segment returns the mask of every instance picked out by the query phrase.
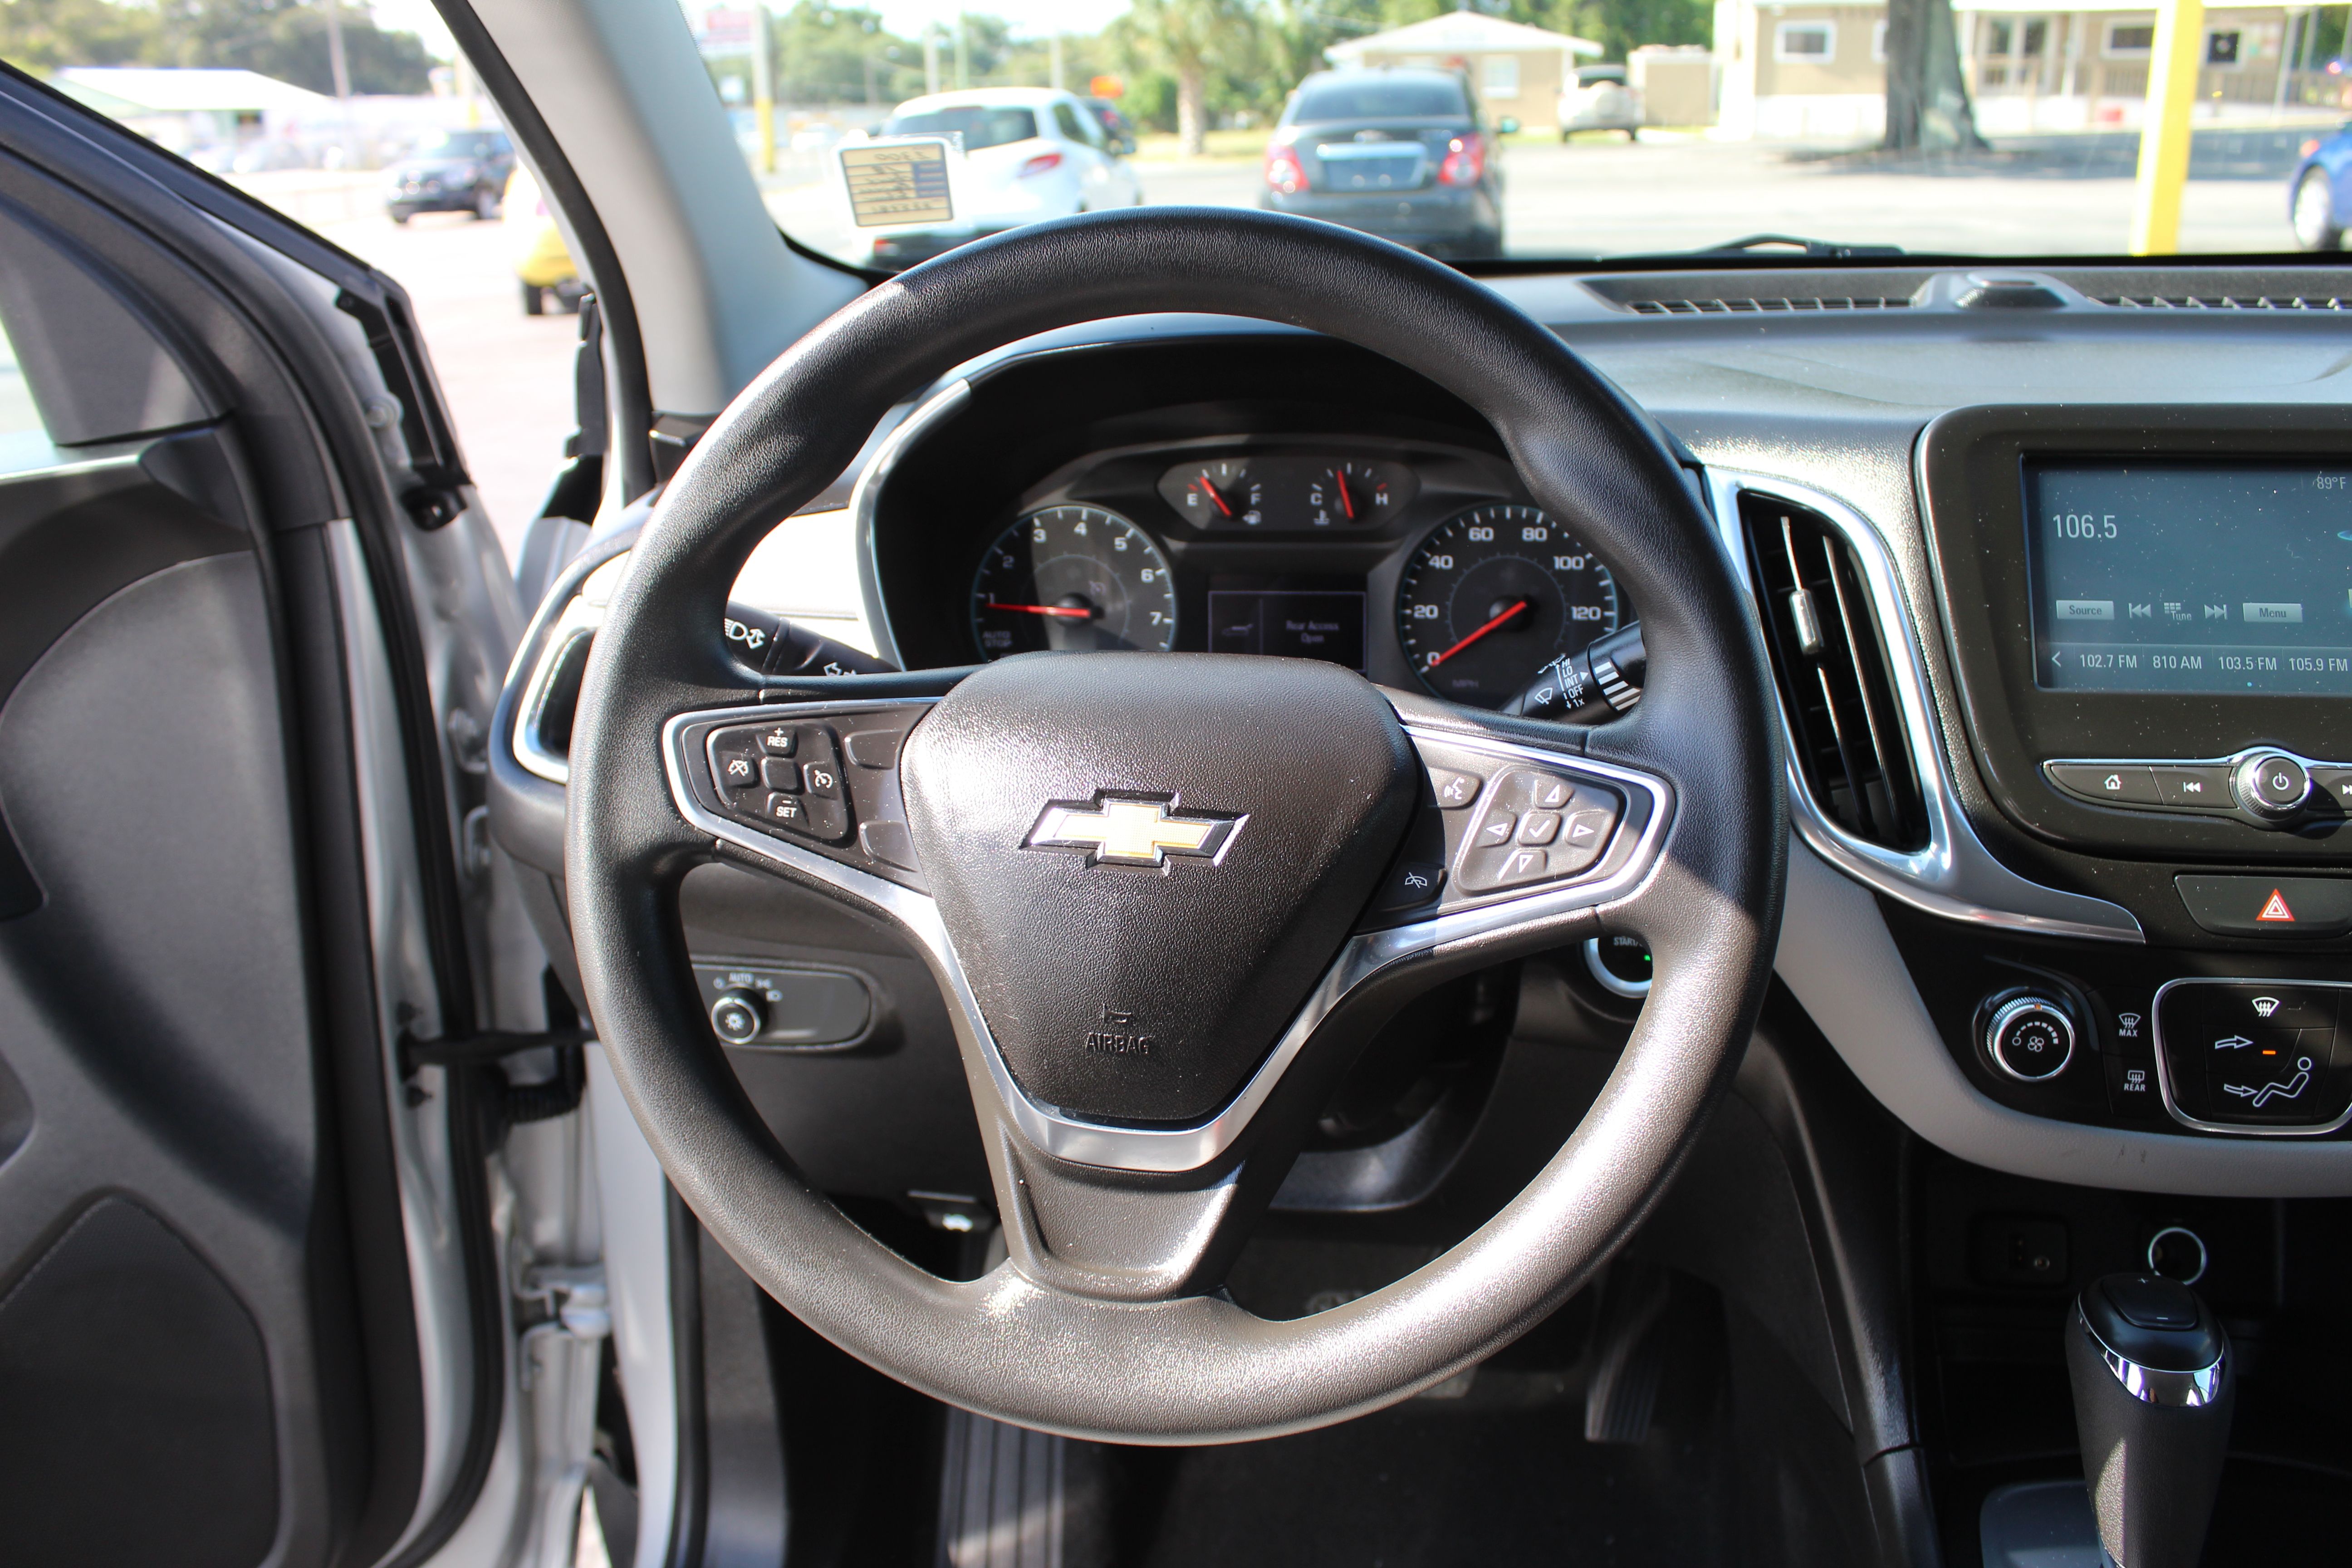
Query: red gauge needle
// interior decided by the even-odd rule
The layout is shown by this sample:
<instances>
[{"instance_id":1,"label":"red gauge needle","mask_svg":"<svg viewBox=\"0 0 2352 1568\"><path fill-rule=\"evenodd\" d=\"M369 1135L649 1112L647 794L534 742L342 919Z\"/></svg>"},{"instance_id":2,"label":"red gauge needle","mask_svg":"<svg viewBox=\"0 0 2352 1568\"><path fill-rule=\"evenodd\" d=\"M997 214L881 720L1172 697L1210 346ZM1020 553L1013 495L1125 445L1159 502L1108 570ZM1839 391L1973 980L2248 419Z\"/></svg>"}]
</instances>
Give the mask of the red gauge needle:
<instances>
[{"instance_id":1,"label":"red gauge needle","mask_svg":"<svg viewBox=\"0 0 2352 1568\"><path fill-rule=\"evenodd\" d=\"M1348 488L1344 471L1335 470L1334 476L1337 482L1338 494L1341 503L1344 515L1351 521L1355 520L1356 515Z\"/></svg>"},{"instance_id":2,"label":"red gauge needle","mask_svg":"<svg viewBox=\"0 0 2352 1568\"><path fill-rule=\"evenodd\" d=\"M983 607L988 609L1023 613L1050 617L1087 619L1091 618L1095 611L1083 607L1036 605L988 601Z\"/></svg>"},{"instance_id":3,"label":"red gauge needle","mask_svg":"<svg viewBox=\"0 0 2352 1568\"><path fill-rule=\"evenodd\" d=\"M1433 668L1476 642L1529 606L1529 601L1519 599L1431 660L1426 668Z\"/></svg>"},{"instance_id":4,"label":"red gauge needle","mask_svg":"<svg viewBox=\"0 0 2352 1568\"><path fill-rule=\"evenodd\" d=\"M1223 514L1230 518L1234 515L1230 507L1222 497L1205 470L1194 482L1212 501Z\"/></svg>"}]
</instances>

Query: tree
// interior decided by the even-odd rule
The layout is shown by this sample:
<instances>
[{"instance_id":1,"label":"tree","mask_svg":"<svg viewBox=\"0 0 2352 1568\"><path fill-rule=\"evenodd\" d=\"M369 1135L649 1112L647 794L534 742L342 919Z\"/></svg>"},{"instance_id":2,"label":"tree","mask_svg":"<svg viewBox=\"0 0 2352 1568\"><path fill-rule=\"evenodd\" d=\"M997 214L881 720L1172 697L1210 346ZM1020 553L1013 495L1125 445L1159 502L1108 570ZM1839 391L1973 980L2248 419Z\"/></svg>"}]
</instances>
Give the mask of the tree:
<instances>
[{"instance_id":1,"label":"tree","mask_svg":"<svg viewBox=\"0 0 2352 1568\"><path fill-rule=\"evenodd\" d=\"M1182 151L1190 156L1204 153L1211 73L1232 68L1245 71L1256 51L1259 17L1244 0L1136 0L1129 12L1114 24L1142 60L1162 67L1175 79L1177 89L1177 128Z\"/></svg>"},{"instance_id":2,"label":"tree","mask_svg":"<svg viewBox=\"0 0 2352 1568\"><path fill-rule=\"evenodd\" d=\"M158 39L157 16L152 10L114 5L108 0L0 0L0 58L29 72L45 73L69 66L117 66L144 63Z\"/></svg>"},{"instance_id":3,"label":"tree","mask_svg":"<svg viewBox=\"0 0 2352 1568\"><path fill-rule=\"evenodd\" d=\"M1896 151L1982 149L1986 144L1975 125L1972 106L1959 60L1956 26L1950 0L1887 0L1885 147Z\"/></svg>"},{"instance_id":4,"label":"tree","mask_svg":"<svg viewBox=\"0 0 2352 1568\"><path fill-rule=\"evenodd\" d=\"M159 43L145 63L187 67L240 68L323 93L334 92L323 5L308 0L165 0L158 8ZM415 94L429 90L430 60L415 35L380 30L362 5L347 6L341 23L352 90L356 93Z\"/></svg>"}]
</instances>

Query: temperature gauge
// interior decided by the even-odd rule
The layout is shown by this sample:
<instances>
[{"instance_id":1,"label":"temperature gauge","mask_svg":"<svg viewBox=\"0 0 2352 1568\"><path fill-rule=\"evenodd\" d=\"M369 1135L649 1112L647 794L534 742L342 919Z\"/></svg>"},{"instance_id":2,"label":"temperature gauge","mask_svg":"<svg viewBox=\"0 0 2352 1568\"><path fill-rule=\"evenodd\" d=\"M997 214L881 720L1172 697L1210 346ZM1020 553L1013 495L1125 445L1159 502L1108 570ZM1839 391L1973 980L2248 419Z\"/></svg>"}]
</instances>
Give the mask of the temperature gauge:
<instances>
[{"instance_id":1,"label":"temperature gauge","mask_svg":"<svg viewBox=\"0 0 2352 1568\"><path fill-rule=\"evenodd\" d=\"M1307 525L1317 529L1378 522L1392 513L1398 499L1400 465L1382 462L1349 459L1324 466L1309 481L1305 499Z\"/></svg>"}]
</instances>

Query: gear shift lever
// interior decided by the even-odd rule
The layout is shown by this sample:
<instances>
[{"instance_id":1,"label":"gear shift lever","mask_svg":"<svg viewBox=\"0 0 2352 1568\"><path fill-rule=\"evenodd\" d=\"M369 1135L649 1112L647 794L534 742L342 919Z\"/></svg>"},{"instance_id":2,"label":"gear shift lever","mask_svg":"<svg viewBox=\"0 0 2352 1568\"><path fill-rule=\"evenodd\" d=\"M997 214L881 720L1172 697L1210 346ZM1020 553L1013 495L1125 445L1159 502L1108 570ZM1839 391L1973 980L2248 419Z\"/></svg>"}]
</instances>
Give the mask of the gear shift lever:
<instances>
[{"instance_id":1,"label":"gear shift lever","mask_svg":"<svg viewBox=\"0 0 2352 1568\"><path fill-rule=\"evenodd\" d=\"M2087 1486L2102 1543L2119 1568L2193 1568L2199 1563L2226 1451L2235 1389L2227 1335L2206 1304L2189 1287L2158 1276L2117 1274L2096 1280L2078 1297L2066 1332L2066 1351Z\"/></svg>"}]
</instances>

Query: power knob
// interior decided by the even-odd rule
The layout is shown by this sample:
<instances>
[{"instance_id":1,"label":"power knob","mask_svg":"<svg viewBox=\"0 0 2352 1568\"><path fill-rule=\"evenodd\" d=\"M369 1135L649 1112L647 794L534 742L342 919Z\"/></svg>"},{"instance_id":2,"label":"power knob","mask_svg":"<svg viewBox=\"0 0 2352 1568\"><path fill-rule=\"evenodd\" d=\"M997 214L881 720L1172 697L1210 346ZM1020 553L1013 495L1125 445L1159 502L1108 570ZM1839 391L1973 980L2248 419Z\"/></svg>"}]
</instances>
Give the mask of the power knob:
<instances>
[{"instance_id":1,"label":"power knob","mask_svg":"<svg viewBox=\"0 0 2352 1568\"><path fill-rule=\"evenodd\" d=\"M2235 770L2232 782L2239 803L2248 812L2267 821L2283 821L2297 815L2304 807L2312 789L2308 772L2298 760L2282 753L2264 753L2246 758Z\"/></svg>"},{"instance_id":2,"label":"power knob","mask_svg":"<svg viewBox=\"0 0 2352 1568\"><path fill-rule=\"evenodd\" d=\"M2075 1026L2063 1004L2048 997L2028 994L2010 1000L1995 1010L1986 1026L1986 1049L1998 1068L2011 1078L2022 1082L2040 1082L2057 1076L2070 1061L2075 1041Z\"/></svg>"},{"instance_id":3,"label":"power knob","mask_svg":"<svg viewBox=\"0 0 2352 1568\"><path fill-rule=\"evenodd\" d=\"M755 993L742 989L730 989L720 994L712 1005L709 1016L714 1030L724 1043L740 1046L753 1043L764 1030L766 1024L763 1000Z\"/></svg>"}]
</instances>

